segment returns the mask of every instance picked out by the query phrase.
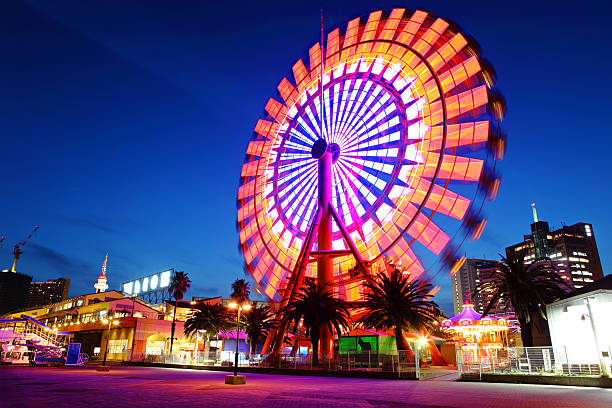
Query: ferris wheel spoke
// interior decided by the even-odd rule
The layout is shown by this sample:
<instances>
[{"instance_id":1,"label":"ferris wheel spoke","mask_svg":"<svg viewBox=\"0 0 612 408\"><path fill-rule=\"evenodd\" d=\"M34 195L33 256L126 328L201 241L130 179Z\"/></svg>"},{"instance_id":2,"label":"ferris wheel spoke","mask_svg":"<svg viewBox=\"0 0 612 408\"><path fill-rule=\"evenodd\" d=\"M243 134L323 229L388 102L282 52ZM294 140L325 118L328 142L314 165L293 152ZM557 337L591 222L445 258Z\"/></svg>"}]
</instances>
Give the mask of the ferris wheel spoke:
<instances>
[{"instance_id":1,"label":"ferris wheel spoke","mask_svg":"<svg viewBox=\"0 0 612 408\"><path fill-rule=\"evenodd\" d=\"M389 94L385 93L379 98L380 93L384 90L381 86L376 86L373 92L369 95L367 100L360 105L358 111L346 125L347 128L353 128L353 132L357 130L357 123L360 122L368 126L373 120L379 120L381 109L384 113L386 103L390 98Z\"/></svg>"},{"instance_id":2,"label":"ferris wheel spoke","mask_svg":"<svg viewBox=\"0 0 612 408\"><path fill-rule=\"evenodd\" d=\"M359 107L362 100L365 96L365 94L371 85L369 82L365 82L360 79L355 79L352 87L352 91L347 101L346 108L342 111L342 116L339 122L342 124L339 130L340 133L344 133L346 129L346 125L350 119L354 112L355 107Z\"/></svg>"},{"instance_id":3,"label":"ferris wheel spoke","mask_svg":"<svg viewBox=\"0 0 612 408\"><path fill-rule=\"evenodd\" d=\"M300 188L304 183L312 182L312 180L316 180L316 167L314 166L311 168L306 170L300 174L292 173L291 178L287 177L286 179L280 181L278 185L278 192L279 198L283 197L286 193Z\"/></svg>"},{"instance_id":4,"label":"ferris wheel spoke","mask_svg":"<svg viewBox=\"0 0 612 408\"><path fill-rule=\"evenodd\" d=\"M314 143L319 137L319 127L311 111L310 107L306 107L306 112L308 116L306 117L310 123L310 125L301 117L298 118L298 122L304 131L305 130L309 137Z\"/></svg>"},{"instance_id":5,"label":"ferris wheel spoke","mask_svg":"<svg viewBox=\"0 0 612 408\"><path fill-rule=\"evenodd\" d=\"M292 185L288 186L279 193L279 199L289 193L286 199L284 199L281 205L284 209L287 205L287 202L291 201L297 194L299 198L303 198L304 192L309 190L315 184L316 180L316 176L314 172L309 172L306 176L302 178Z\"/></svg>"},{"instance_id":6,"label":"ferris wheel spoke","mask_svg":"<svg viewBox=\"0 0 612 408\"><path fill-rule=\"evenodd\" d=\"M311 145L313 142L313 134L311 130L302 125L302 129L306 130L306 134L302 133L296 126L292 128L289 133L292 137L291 139L295 144L300 142L305 145Z\"/></svg>"},{"instance_id":7,"label":"ferris wheel spoke","mask_svg":"<svg viewBox=\"0 0 612 408\"><path fill-rule=\"evenodd\" d=\"M293 225L294 225L303 232L306 232L306 228L304 226L303 220L306 220L306 217L302 217L307 208L307 207L312 200L313 194L316 188L316 183L308 184L308 188L303 190L298 197L298 199L295 204L297 204L296 207L297 211L293 219Z\"/></svg>"}]
</instances>

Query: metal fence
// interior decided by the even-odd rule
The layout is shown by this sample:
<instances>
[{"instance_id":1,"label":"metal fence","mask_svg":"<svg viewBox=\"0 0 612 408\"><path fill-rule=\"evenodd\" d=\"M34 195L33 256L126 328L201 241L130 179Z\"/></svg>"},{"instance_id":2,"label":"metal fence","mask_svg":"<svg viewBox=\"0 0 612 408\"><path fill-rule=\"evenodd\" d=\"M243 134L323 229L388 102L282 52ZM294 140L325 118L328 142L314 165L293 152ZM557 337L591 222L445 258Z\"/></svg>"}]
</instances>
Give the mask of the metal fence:
<instances>
[{"instance_id":1,"label":"metal fence","mask_svg":"<svg viewBox=\"0 0 612 408\"><path fill-rule=\"evenodd\" d=\"M457 363L459 374L463 376L480 376L484 374L502 375L507 374L540 375L585 376L599 376L604 375L604 368L609 376L612 367L609 358L603 362L604 366L596 358L585 358L583 354L575 353L565 347L512 347L508 348L491 349L481 354L468 350L457 349ZM608 352L608 356L612 354Z\"/></svg>"},{"instance_id":2,"label":"metal fence","mask_svg":"<svg viewBox=\"0 0 612 408\"><path fill-rule=\"evenodd\" d=\"M420 374L420 364L411 350L406 351L391 351L383 353L368 351L355 351L337 352L332 355L322 355L315 362L310 354L283 354L276 356L256 354L239 353L238 367L252 367L309 370L338 371L363 371L393 373L401 378L418 378ZM206 354L202 352L197 353L165 355L132 355L124 359L128 361L167 364L176 364L198 366L233 367L235 352L211 351Z\"/></svg>"}]
</instances>

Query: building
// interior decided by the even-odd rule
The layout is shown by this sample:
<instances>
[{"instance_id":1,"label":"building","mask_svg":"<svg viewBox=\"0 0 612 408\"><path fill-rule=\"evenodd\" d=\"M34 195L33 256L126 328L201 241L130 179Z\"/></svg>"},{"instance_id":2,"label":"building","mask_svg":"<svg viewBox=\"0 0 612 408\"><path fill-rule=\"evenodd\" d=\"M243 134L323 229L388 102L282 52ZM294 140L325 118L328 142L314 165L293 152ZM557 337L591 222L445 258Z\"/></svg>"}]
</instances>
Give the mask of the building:
<instances>
[{"instance_id":1,"label":"building","mask_svg":"<svg viewBox=\"0 0 612 408\"><path fill-rule=\"evenodd\" d=\"M25 309L32 276L27 275L16 272L12 272L8 270L0 271L0 315L15 310Z\"/></svg>"},{"instance_id":2,"label":"building","mask_svg":"<svg viewBox=\"0 0 612 408\"><path fill-rule=\"evenodd\" d=\"M525 251L525 261L531 262L537 259L549 259L553 261L559 274L574 288L579 288L604 277L592 224L582 222L567 226L551 231L548 222L538 220L535 205L532 204L534 221L531 225L531 235L525 235L523 241L507 248L505 253L509 256L520 251Z\"/></svg>"},{"instance_id":3,"label":"building","mask_svg":"<svg viewBox=\"0 0 612 408\"><path fill-rule=\"evenodd\" d=\"M101 273L98 278L97 282L93 285L96 290L96 294L97 293L105 292L108 288L106 273L106 266L108 257L107 253L101 269Z\"/></svg>"},{"instance_id":4,"label":"building","mask_svg":"<svg viewBox=\"0 0 612 408\"><path fill-rule=\"evenodd\" d=\"M560 367L565 371L577 367L587 366L591 369L598 368L600 374L612 373L612 326L609 321L612 314L612 274L605 277L567 294L565 298L554 302L546 306L548 322L555 360L564 362L565 367Z\"/></svg>"},{"instance_id":5,"label":"building","mask_svg":"<svg viewBox=\"0 0 612 408\"><path fill-rule=\"evenodd\" d=\"M464 303L468 298L474 308L477 312L482 314L487 304L486 296L474 293L475 287L482 282L486 281L487 277L497 267L498 262L493 260L479 259L466 259L457 272L451 275L453 299L453 314L457 315L462 312ZM511 312L505 310L501 304L496 309L489 314Z\"/></svg>"},{"instance_id":6,"label":"building","mask_svg":"<svg viewBox=\"0 0 612 408\"><path fill-rule=\"evenodd\" d=\"M28 308L60 302L67 299L70 281L70 278L57 278L59 279L49 280L45 282L31 282L30 285L26 306Z\"/></svg>"}]
</instances>

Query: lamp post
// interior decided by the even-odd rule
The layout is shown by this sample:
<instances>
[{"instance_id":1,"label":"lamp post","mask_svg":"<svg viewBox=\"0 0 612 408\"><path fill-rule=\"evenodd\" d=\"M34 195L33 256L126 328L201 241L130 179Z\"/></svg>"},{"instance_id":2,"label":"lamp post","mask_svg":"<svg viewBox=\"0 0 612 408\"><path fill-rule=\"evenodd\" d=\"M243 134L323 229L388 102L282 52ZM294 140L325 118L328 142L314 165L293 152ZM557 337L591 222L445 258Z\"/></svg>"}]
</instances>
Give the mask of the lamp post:
<instances>
[{"instance_id":1,"label":"lamp post","mask_svg":"<svg viewBox=\"0 0 612 408\"><path fill-rule=\"evenodd\" d=\"M599 362L602 375L608 376L607 367L602 355L597 332L595 324L592 310L591 305L589 301L589 296L587 295L585 303L586 303L587 311L593 335L594 341Z\"/></svg>"},{"instance_id":2,"label":"lamp post","mask_svg":"<svg viewBox=\"0 0 612 408\"><path fill-rule=\"evenodd\" d=\"M233 309L237 309L237 315L236 338L236 346L234 364L234 374L232 379L231 376L226 376L226 384L245 384L246 382L245 377L243 376L238 377L238 366L239 340L240 322L240 318L242 310L248 311L251 307L250 303L240 304L235 302L231 302L228 306Z\"/></svg>"},{"instance_id":3,"label":"lamp post","mask_svg":"<svg viewBox=\"0 0 612 408\"><path fill-rule=\"evenodd\" d=\"M134 315L135 305L135 298L138 296L134 293L131 295L132 299L132 308L131 317L135 316Z\"/></svg>"},{"instance_id":4,"label":"lamp post","mask_svg":"<svg viewBox=\"0 0 612 408\"><path fill-rule=\"evenodd\" d=\"M102 322L106 324L107 323L108 323L107 334L107 338L106 342L105 347L104 357L102 366L98 366L98 371L108 371L108 367L106 365L108 349L108 344L110 340L110 331L111 325L115 325L120 324L118 320L107 319L103 319Z\"/></svg>"}]
</instances>

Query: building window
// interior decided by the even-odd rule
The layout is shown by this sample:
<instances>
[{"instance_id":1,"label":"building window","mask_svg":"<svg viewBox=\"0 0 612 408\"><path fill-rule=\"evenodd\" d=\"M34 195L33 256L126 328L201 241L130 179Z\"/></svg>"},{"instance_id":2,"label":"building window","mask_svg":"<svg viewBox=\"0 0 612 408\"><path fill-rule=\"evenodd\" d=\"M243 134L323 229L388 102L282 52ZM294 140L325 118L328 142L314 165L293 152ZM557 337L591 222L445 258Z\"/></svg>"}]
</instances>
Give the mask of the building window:
<instances>
[{"instance_id":1,"label":"building window","mask_svg":"<svg viewBox=\"0 0 612 408\"><path fill-rule=\"evenodd\" d=\"M109 341L108 346L108 353L113 354L120 354L126 351L127 349L128 344L128 340L126 339L113 339Z\"/></svg>"}]
</instances>

